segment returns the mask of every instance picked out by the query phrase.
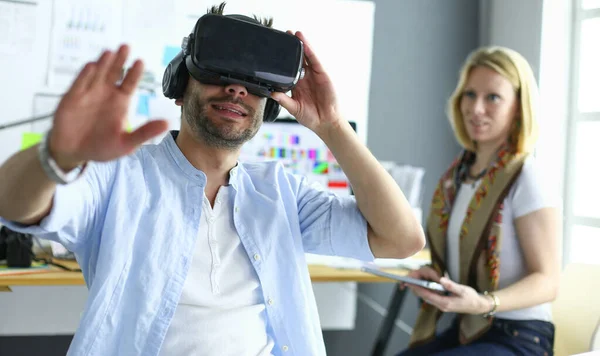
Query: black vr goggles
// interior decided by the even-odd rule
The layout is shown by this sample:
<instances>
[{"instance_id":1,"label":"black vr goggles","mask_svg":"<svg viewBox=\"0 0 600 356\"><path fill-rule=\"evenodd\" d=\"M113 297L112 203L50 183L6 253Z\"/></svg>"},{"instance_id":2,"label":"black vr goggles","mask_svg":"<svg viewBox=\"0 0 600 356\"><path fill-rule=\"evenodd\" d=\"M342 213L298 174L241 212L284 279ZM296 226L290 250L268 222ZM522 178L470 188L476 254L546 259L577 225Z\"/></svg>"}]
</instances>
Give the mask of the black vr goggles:
<instances>
[{"instance_id":1,"label":"black vr goggles","mask_svg":"<svg viewBox=\"0 0 600 356\"><path fill-rule=\"evenodd\" d=\"M294 88L303 75L303 44L296 36L264 26L254 19L243 15L226 15L206 14L198 20L192 33L183 39L182 49L168 65L163 76L163 93L167 98L178 99L182 97L188 82L188 73L201 83L218 85L237 84L243 85L252 94L268 98L264 114L264 121L268 122L276 120L280 110L279 104L269 97L272 91L286 92Z\"/></svg>"}]
</instances>

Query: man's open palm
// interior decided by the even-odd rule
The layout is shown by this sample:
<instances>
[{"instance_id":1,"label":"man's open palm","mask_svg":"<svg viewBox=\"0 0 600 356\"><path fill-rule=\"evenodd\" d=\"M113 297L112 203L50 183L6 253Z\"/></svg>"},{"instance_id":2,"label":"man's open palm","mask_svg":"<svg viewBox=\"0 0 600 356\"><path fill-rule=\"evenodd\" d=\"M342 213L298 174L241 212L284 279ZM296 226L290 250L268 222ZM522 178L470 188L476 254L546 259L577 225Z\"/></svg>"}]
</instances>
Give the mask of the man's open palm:
<instances>
[{"instance_id":1,"label":"man's open palm","mask_svg":"<svg viewBox=\"0 0 600 356\"><path fill-rule=\"evenodd\" d=\"M123 44L116 53L107 51L102 54L97 62L89 63L85 66L61 101L54 116L54 121L50 139L50 151L56 160L66 166L78 164L87 161L109 161L131 153L141 144L165 131L169 125L163 120L151 121L131 133L126 132L127 113L131 98L143 73L143 63L137 60L119 85L118 81L121 77L122 70L129 53L129 47Z\"/></svg>"}]
</instances>

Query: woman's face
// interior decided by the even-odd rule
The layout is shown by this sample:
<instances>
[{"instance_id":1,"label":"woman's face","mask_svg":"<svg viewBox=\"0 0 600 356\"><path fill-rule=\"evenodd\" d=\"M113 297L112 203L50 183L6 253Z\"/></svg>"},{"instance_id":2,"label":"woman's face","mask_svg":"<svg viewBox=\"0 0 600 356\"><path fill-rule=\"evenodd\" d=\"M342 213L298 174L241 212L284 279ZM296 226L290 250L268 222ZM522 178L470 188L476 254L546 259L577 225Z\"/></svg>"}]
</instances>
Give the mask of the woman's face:
<instances>
[{"instance_id":1,"label":"woman's face","mask_svg":"<svg viewBox=\"0 0 600 356\"><path fill-rule=\"evenodd\" d=\"M460 107L465 126L470 139L477 142L478 147L485 146L499 146L508 139L516 116L518 115L520 106L513 86L506 78L497 72L485 66L477 66L472 69L469 75L461 97Z\"/></svg>"}]
</instances>

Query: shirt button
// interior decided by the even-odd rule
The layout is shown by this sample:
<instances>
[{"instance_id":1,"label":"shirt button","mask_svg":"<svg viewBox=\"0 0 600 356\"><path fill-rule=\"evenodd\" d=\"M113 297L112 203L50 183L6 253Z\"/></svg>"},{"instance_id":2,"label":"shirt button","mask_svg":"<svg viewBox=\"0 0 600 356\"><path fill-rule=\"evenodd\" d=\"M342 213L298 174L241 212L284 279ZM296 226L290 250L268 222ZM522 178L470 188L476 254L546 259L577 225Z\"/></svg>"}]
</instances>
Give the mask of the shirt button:
<instances>
[{"instance_id":1,"label":"shirt button","mask_svg":"<svg viewBox=\"0 0 600 356\"><path fill-rule=\"evenodd\" d=\"M284 345L282 348L283 351L286 352L290 349L289 348L287 345Z\"/></svg>"},{"instance_id":2,"label":"shirt button","mask_svg":"<svg viewBox=\"0 0 600 356\"><path fill-rule=\"evenodd\" d=\"M254 260L259 261L261 258L259 254L254 254Z\"/></svg>"},{"instance_id":3,"label":"shirt button","mask_svg":"<svg viewBox=\"0 0 600 356\"><path fill-rule=\"evenodd\" d=\"M269 298L268 300L268 304L271 305L275 304L274 303L273 299Z\"/></svg>"},{"instance_id":4,"label":"shirt button","mask_svg":"<svg viewBox=\"0 0 600 356\"><path fill-rule=\"evenodd\" d=\"M239 211L239 207L236 206L234 210L235 210L235 213L238 213Z\"/></svg>"},{"instance_id":5,"label":"shirt button","mask_svg":"<svg viewBox=\"0 0 600 356\"><path fill-rule=\"evenodd\" d=\"M210 223L212 223L216 220L215 219L214 217L210 217L209 220Z\"/></svg>"}]
</instances>

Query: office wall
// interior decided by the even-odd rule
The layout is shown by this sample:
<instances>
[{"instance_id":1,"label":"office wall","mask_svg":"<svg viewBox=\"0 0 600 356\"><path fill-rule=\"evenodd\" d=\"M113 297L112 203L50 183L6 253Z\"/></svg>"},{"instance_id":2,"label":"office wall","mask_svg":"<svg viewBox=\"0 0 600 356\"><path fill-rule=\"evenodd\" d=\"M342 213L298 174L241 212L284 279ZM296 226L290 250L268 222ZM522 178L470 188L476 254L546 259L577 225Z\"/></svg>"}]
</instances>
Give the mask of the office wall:
<instances>
[{"instance_id":1,"label":"office wall","mask_svg":"<svg viewBox=\"0 0 600 356\"><path fill-rule=\"evenodd\" d=\"M445 115L445 103L454 88L462 61L479 43L479 3L475 0L375 0L376 5L367 145L378 159L420 166L426 169L424 184L424 201L425 215L437 179L459 150ZM325 332L326 347L329 355L369 355L394 285L360 284L356 326L354 331ZM416 318L417 302L415 297L409 294L405 300L404 307L396 324L386 354L391 355L408 345L408 333Z\"/></svg>"},{"instance_id":2,"label":"office wall","mask_svg":"<svg viewBox=\"0 0 600 356\"><path fill-rule=\"evenodd\" d=\"M536 76L539 77L540 63L542 28L543 6L543 0L530 0L526 1L516 0L480 0L480 5L483 13L482 20L482 28L486 28L481 34L480 40L482 45L497 45L509 47L521 53L530 63Z\"/></svg>"}]
</instances>

